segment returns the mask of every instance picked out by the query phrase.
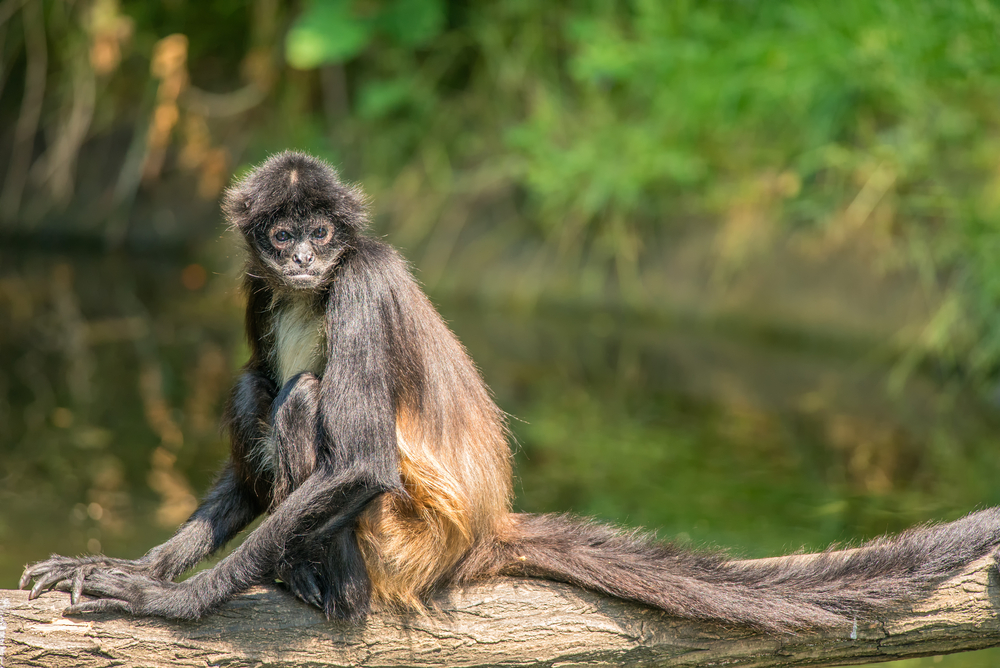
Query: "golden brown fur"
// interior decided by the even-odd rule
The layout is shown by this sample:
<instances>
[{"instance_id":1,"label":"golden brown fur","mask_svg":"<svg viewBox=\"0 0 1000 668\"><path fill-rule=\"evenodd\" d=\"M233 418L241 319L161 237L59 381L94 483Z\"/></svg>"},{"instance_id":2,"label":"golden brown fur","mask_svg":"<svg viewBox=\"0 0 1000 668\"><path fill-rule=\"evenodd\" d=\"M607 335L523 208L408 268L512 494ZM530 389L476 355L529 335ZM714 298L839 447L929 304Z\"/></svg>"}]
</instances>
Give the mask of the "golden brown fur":
<instances>
[{"instance_id":1,"label":"golden brown fur","mask_svg":"<svg viewBox=\"0 0 1000 668\"><path fill-rule=\"evenodd\" d=\"M373 599L387 606L420 609L429 592L453 576L457 565L476 543L492 541L506 532L510 514L511 478L510 454L504 420L465 351L416 286L411 284L410 299L420 307L412 325L420 330L417 340L426 343L421 351L427 371L419 405L413 400L399 407L397 418L397 443L404 493L386 494L370 505L360 517L357 534L372 585Z\"/></svg>"}]
</instances>

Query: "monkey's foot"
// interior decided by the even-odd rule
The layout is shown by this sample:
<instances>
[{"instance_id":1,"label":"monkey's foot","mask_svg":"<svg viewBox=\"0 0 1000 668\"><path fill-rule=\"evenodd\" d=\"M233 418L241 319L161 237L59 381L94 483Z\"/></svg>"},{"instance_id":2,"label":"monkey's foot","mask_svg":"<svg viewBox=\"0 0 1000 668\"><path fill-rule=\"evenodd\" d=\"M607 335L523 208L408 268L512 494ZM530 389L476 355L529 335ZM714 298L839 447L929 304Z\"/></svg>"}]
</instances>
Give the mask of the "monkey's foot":
<instances>
[{"instance_id":1,"label":"monkey's foot","mask_svg":"<svg viewBox=\"0 0 1000 668\"><path fill-rule=\"evenodd\" d=\"M72 605L77 604L84 589L84 584L87 578L97 571L114 569L134 574L148 574L149 566L141 560L136 561L112 558L102 555L96 555L80 557L68 557L53 555L48 559L26 566L19 583L19 588L24 589L34 580L34 585L29 594L29 600L35 599L47 590L58 590L70 592Z\"/></svg>"},{"instance_id":2,"label":"monkey's foot","mask_svg":"<svg viewBox=\"0 0 1000 668\"><path fill-rule=\"evenodd\" d=\"M286 565L278 570L277 576L288 590L303 601L320 609L328 619L338 619L351 622L359 622L364 620L369 612L370 592L366 579L363 585L349 580L327 570L322 565L312 562L306 561L301 563Z\"/></svg>"},{"instance_id":3,"label":"monkey's foot","mask_svg":"<svg viewBox=\"0 0 1000 668\"><path fill-rule=\"evenodd\" d=\"M280 580L292 593L305 602L325 611L324 598L321 581L317 572L312 568L305 566L296 566L283 569L279 575Z\"/></svg>"}]
</instances>

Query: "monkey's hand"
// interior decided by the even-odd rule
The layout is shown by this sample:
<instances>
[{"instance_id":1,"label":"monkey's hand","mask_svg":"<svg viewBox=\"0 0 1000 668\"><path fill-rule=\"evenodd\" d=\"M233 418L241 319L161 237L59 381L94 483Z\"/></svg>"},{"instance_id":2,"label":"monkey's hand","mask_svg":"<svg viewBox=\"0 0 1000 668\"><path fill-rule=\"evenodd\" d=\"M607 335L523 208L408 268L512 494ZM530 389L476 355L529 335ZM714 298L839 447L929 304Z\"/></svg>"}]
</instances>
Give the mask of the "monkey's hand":
<instances>
[{"instance_id":1,"label":"monkey's hand","mask_svg":"<svg viewBox=\"0 0 1000 668\"><path fill-rule=\"evenodd\" d=\"M34 584L29 595L29 600L33 600L46 591L53 590L70 591L72 605L78 604L86 579L96 572L113 570L150 577L155 575L152 559L145 557L135 560L118 559L100 555L77 557L68 557L53 555L49 559L29 565L25 568L19 583L19 588L24 589L34 580Z\"/></svg>"},{"instance_id":2,"label":"monkey's hand","mask_svg":"<svg viewBox=\"0 0 1000 668\"><path fill-rule=\"evenodd\" d=\"M154 616L175 619L197 619L214 607L202 575L196 575L180 583L155 579L148 576L115 569L94 571L85 578L82 587L83 593L96 599L72 604L63 611L64 616L108 612L119 612L143 616Z\"/></svg>"}]
</instances>

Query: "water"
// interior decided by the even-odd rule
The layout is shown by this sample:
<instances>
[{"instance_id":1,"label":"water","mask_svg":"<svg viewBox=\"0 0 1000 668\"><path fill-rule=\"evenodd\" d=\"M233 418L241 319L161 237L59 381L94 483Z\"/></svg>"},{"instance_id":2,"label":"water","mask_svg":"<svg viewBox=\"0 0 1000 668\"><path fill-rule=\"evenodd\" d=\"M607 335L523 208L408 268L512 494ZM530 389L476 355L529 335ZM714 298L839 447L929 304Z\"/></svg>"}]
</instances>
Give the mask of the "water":
<instances>
[{"instance_id":1,"label":"water","mask_svg":"<svg viewBox=\"0 0 1000 668\"><path fill-rule=\"evenodd\" d=\"M445 301L440 308L481 368L501 407L509 413L516 443L518 510L571 511L705 545L729 547L742 556L758 557L858 540L926 521L955 518L977 507L1000 503L994 418L973 400L926 378L913 378L902 393L886 390L887 368L874 351L732 327L724 328L546 307L525 315ZM49 555L98 552L134 558L170 535L208 485L228 448L216 425L232 379L246 355L236 274L224 252L212 246L190 257L55 255L14 249L0 254L0 587L14 587L24 563ZM975 666L995 663L1000 654L990 651L944 657L943 666Z\"/></svg>"}]
</instances>

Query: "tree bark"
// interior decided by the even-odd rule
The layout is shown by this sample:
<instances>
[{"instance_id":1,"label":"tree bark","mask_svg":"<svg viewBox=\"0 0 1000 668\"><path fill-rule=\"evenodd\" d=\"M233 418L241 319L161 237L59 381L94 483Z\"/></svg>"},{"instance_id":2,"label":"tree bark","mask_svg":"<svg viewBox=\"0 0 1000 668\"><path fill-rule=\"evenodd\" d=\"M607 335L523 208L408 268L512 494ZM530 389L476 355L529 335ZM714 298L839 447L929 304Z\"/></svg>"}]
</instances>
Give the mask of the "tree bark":
<instances>
[{"instance_id":1,"label":"tree bark","mask_svg":"<svg viewBox=\"0 0 1000 668\"><path fill-rule=\"evenodd\" d=\"M902 607L881 619L857 619L856 626L790 635L762 635L742 629L672 618L659 611L603 597L562 584L531 580L504 579L447 592L438 601L438 609L423 615L374 614L365 625L353 626L325 620L320 613L277 588L257 588L196 623L107 615L67 618L61 616L69 595L55 591L29 602L25 591L0 591L0 668L18 666L85 667L128 666L366 666L554 666L581 665L740 666L845 665L972 650L1000 645L1000 622L996 560L988 556L940 586L927 598Z\"/></svg>"}]
</instances>

